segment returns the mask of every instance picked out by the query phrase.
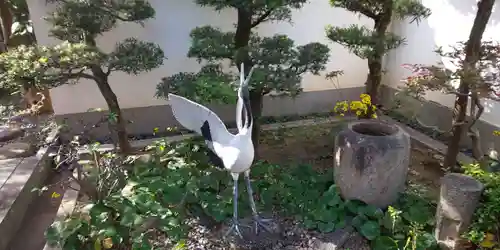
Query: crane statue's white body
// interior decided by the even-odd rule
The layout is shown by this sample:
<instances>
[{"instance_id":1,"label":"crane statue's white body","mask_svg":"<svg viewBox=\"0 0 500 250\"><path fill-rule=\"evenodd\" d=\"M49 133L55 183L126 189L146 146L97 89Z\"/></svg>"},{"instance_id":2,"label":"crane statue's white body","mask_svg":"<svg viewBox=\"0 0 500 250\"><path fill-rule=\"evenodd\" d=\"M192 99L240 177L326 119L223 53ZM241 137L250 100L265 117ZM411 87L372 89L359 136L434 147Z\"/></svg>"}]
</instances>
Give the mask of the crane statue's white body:
<instances>
[{"instance_id":1,"label":"crane statue's white body","mask_svg":"<svg viewBox=\"0 0 500 250\"><path fill-rule=\"evenodd\" d=\"M204 137L206 144L211 151L209 155L214 164L230 172L234 180L233 187L233 203L234 207L232 224L226 235L234 231L241 237L242 236L238 219L237 207L238 197L238 187L237 182L241 173L244 173L247 185L247 189L253 214L256 234L260 226L268 231L269 229L265 224L271 220L267 219L261 219L258 214L253 197L253 193L250 181L250 168L254 159L254 149L252 139L252 133L253 119L250 105L248 85L253 69L251 69L246 79L244 76L244 68L242 63L240 73L240 83L238 91L238 98L236 112L236 118L238 134L234 135L228 131L225 125L216 114L207 108L197 103L180 96L173 94L169 94L169 103L172 109L173 114L177 121L184 127Z\"/></svg>"}]
</instances>

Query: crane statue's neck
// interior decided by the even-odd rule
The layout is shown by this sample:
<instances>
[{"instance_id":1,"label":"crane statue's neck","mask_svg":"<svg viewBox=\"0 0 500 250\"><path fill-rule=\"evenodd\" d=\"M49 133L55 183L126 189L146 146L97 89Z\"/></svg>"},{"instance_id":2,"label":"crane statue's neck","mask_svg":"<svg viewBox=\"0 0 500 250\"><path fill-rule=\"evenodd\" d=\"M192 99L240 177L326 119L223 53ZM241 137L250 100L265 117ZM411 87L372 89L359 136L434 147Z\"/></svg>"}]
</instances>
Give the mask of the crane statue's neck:
<instances>
[{"instance_id":1,"label":"crane statue's neck","mask_svg":"<svg viewBox=\"0 0 500 250\"><path fill-rule=\"evenodd\" d=\"M238 135L240 135L242 138L247 139L251 141L252 133L252 127L248 128L245 128L240 131Z\"/></svg>"},{"instance_id":2,"label":"crane statue's neck","mask_svg":"<svg viewBox=\"0 0 500 250\"><path fill-rule=\"evenodd\" d=\"M236 136L237 144L240 146L238 146L241 151L242 152L246 152L246 154L253 155L254 153L254 145L252 140L252 136L251 129L246 129L237 135Z\"/></svg>"}]
</instances>

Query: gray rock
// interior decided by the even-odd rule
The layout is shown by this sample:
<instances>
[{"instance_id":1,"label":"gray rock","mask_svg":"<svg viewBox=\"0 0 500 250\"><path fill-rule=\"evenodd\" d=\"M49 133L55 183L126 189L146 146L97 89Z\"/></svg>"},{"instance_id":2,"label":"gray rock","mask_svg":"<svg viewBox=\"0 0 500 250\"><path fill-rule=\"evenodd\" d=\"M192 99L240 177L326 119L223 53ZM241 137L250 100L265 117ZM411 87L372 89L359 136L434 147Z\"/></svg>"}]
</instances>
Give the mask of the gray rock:
<instances>
[{"instance_id":1,"label":"gray rock","mask_svg":"<svg viewBox=\"0 0 500 250\"><path fill-rule=\"evenodd\" d=\"M335 250L366 250L370 249L369 245L366 239L353 230L343 229L327 234L304 229L295 221L285 218L281 218L277 215L273 215L272 232L261 232L257 235L254 234L253 229L242 227L242 232L244 239L240 239L237 235L233 235L223 238L228 229L227 223L211 227L202 226L198 220L191 220L187 223L191 229L188 236L187 249L212 250L210 249L243 250ZM252 225L251 216L240 220L243 225ZM270 218L270 216L265 216L265 218Z\"/></svg>"},{"instance_id":2,"label":"gray rock","mask_svg":"<svg viewBox=\"0 0 500 250\"><path fill-rule=\"evenodd\" d=\"M371 249L367 240L358 233L351 227L348 227L344 229L339 229L331 233L326 234L322 235L315 239L313 249L318 250L339 250L343 249L350 250L369 250Z\"/></svg>"},{"instance_id":3,"label":"gray rock","mask_svg":"<svg viewBox=\"0 0 500 250\"><path fill-rule=\"evenodd\" d=\"M1 126L0 129L0 142L5 142L10 141L17 138L22 137L24 134L24 130L17 128L5 126Z\"/></svg>"},{"instance_id":4,"label":"gray rock","mask_svg":"<svg viewBox=\"0 0 500 250\"><path fill-rule=\"evenodd\" d=\"M369 243L367 239L366 239L358 233L354 233L346 242L341 249L348 250L371 250L370 244Z\"/></svg>"},{"instance_id":5,"label":"gray rock","mask_svg":"<svg viewBox=\"0 0 500 250\"><path fill-rule=\"evenodd\" d=\"M441 180L440 200L439 201L436 213L436 223L435 234L436 240L443 245L447 245L451 249L456 249L461 238L460 236L466 231L470 224L472 217L480 199L484 186L483 184L471 177L466 175L454 173L451 173L444 176Z\"/></svg>"},{"instance_id":6,"label":"gray rock","mask_svg":"<svg viewBox=\"0 0 500 250\"><path fill-rule=\"evenodd\" d=\"M32 145L28 143L16 142L11 142L13 143L8 143L0 147L0 160L9 159L13 158L26 157L31 155L34 154L35 149Z\"/></svg>"},{"instance_id":7,"label":"gray rock","mask_svg":"<svg viewBox=\"0 0 500 250\"><path fill-rule=\"evenodd\" d=\"M351 122L348 127L337 135L335 146L334 175L336 183L342 196L347 199L355 199L382 208L384 208L396 201L400 193L404 191L410 160L410 138L404 130L396 125L377 120L367 120Z\"/></svg>"}]
</instances>

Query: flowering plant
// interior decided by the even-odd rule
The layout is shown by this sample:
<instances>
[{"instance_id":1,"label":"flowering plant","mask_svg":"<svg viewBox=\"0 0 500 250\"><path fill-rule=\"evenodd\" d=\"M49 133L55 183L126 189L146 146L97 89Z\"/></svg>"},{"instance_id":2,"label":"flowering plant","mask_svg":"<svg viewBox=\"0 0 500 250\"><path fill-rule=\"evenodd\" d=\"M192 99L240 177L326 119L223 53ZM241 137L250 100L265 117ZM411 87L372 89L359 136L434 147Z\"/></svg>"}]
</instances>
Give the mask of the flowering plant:
<instances>
[{"instance_id":1,"label":"flowering plant","mask_svg":"<svg viewBox=\"0 0 500 250\"><path fill-rule=\"evenodd\" d=\"M337 113L341 116L344 116L348 112L354 112L358 118L378 118L375 112L377 107L371 104L371 99L370 95L366 94L361 94L360 97L361 100L351 101L350 103L347 101L343 101L337 102L334 108L333 112Z\"/></svg>"}]
</instances>

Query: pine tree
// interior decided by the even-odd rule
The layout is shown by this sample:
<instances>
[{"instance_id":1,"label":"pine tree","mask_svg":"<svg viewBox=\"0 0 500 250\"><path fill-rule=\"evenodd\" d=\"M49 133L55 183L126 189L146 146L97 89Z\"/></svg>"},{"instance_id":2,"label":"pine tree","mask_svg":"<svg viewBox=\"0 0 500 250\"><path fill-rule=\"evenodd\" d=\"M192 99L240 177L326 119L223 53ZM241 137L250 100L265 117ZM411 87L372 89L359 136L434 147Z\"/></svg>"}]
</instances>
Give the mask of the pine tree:
<instances>
[{"instance_id":1,"label":"pine tree","mask_svg":"<svg viewBox=\"0 0 500 250\"><path fill-rule=\"evenodd\" d=\"M363 15L373 20L374 24L373 29L358 25L352 25L348 27L327 27L327 37L334 42L341 44L354 54L363 59L367 59L369 71L366 82L366 93L370 95L372 104L378 105L378 91L381 81L383 71L382 66L382 62L383 56L393 49L397 48L405 43L405 39L387 31L390 24L394 18L405 19L410 19L410 22L419 21L423 18L430 16L430 10L421 4L419 0L330 0L331 6L343 8L354 13ZM371 117L371 114L367 114L367 117Z\"/></svg>"},{"instance_id":2,"label":"pine tree","mask_svg":"<svg viewBox=\"0 0 500 250\"><path fill-rule=\"evenodd\" d=\"M264 1L220 0L196 0L197 4L203 7L207 6L219 11L226 9L234 9L237 13L236 31L224 32L215 27L210 26L196 27L190 34L192 44L188 52L188 57L194 58L205 64L198 73L180 73L163 79L157 88L157 97L166 97L170 91L179 94L205 104L212 103L235 103L236 99L233 82L237 74L225 72L222 67L223 63L229 61L232 67L240 68L242 62L245 67L245 75L253 65L256 65L252 76L250 90L251 107L255 119L252 134L255 147L258 147L259 125L258 120L262 115L263 96L272 92L294 96L298 95L302 90L301 86L302 74L309 72L317 75L324 69L329 57L329 48L325 45L318 43L313 43L297 46L288 36L279 34L269 37L261 37L251 31L261 23L272 21L291 21L292 9L300 9L308 0L270 0Z\"/></svg>"},{"instance_id":3,"label":"pine tree","mask_svg":"<svg viewBox=\"0 0 500 250\"><path fill-rule=\"evenodd\" d=\"M95 82L106 102L109 110L110 121L114 126L120 150L125 153L131 150L126 127L127 121L123 118L118 100L109 83L109 76L115 71L121 71L135 75L156 68L163 64L164 54L157 44L140 41L135 38L128 38L118 44L113 52L105 53L99 49L96 43L96 38L117 26L119 22L128 22L141 23L148 19L154 18L155 11L146 0L109 0L105 1L99 0L50 0L51 3L56 4L56 9L45 19L53 25L50 35L64 42L56 46L49 47L36 45L30 46L22 45L5 53L0 56L0 68L3 72L0 76L1 88L15 91L21 88L20 82L39 89L46 87L55 87L76 82L80 79L88 79Z\"/></svg>"}]
</instances>

